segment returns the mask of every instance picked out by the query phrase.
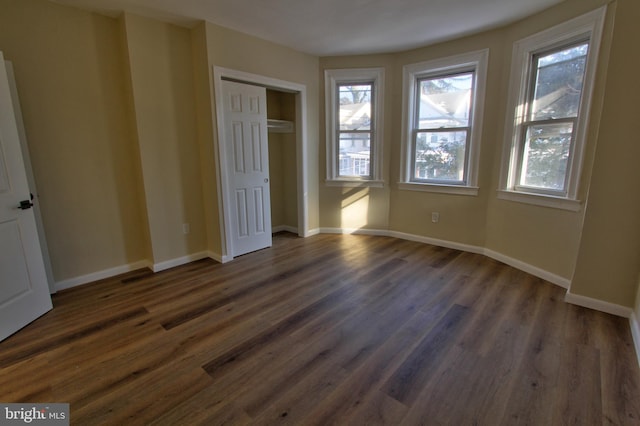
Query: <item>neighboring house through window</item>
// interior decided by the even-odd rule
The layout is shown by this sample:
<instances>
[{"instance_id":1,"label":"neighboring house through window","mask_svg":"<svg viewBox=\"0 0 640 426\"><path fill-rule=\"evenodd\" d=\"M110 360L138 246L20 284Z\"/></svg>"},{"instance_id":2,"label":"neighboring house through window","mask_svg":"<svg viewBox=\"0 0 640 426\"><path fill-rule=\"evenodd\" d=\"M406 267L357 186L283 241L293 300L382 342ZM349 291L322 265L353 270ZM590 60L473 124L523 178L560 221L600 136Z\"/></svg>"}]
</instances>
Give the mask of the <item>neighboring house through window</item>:
<instances>
[{"instance_id":1,"label":"neighboring house through window","mask_svg":"<svg viewBox=\"0 0 640 426\"><path fill-rule=\"evenodd\" d=\"M580 204L577 198L591 98L605 7L519 41L514 46L502 176L500 198L572 210L579 209Z\"/></svg>"},{"instance_id":2,"label":"neighboring house through window","mask_svg":"<svg viewBox=\"0 0 640 426\"><path fill-rule=\"evenodd\" d=\"M477 181L480 139L488 54L488 49L460 55L404 66L403 132L402 137L402 160L400 189L453 193L465 195L478 195Z\"/></svg>"},{"instance_id":3,"label":"neighboring house through window","mask_svg":"<svg viewBox=\"0 0 640 426\"><path fill-rule=\"evenodd\" d=\"M372 69L325 70L327 139L327 185L359 185L382 186L382 137L383 71L380 67Z\"/></svg>"}]
</instances>

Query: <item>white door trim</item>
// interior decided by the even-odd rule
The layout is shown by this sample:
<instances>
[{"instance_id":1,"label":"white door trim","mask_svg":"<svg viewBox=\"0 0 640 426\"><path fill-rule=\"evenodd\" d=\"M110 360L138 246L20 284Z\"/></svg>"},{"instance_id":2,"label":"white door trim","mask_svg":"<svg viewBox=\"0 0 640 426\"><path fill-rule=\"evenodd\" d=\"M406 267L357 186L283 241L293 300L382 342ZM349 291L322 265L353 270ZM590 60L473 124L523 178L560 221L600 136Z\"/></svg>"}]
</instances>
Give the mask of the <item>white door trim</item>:
<instances>
[{"instance_id":1,"label":"white door trim","mask_svg":"<svg viewBox=\"0 0 640 426\"><path fill-rule=\"evenodd\" d=\"M224 139L224 101L222 97L222 80L227 79L266 87L272 89L294 93L296 101L296 126L297 176L298 222L298 235L304 237L309 236L308 223L308 182L307 173L308 167L306 130L307 126L306 86L301 84L272 78L217 66L213 66L213 76L214 96L216 109L217 135L217 147L214 147L216 171L218 184L218 204L222 237L222 262L232 261L230 234L226 231L231 224L231 214L229 186L226 161L220 161L226 158Z\"/></svg>"}]
</instances>

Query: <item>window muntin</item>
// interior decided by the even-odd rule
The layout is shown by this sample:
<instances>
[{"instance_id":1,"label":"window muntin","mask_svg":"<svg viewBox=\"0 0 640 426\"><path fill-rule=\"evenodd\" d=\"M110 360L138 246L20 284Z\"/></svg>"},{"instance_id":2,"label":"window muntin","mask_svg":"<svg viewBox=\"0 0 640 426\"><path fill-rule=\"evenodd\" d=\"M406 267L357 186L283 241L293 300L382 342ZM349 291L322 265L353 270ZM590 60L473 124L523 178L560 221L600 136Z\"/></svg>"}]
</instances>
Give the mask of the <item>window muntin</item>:
<instances>
[{"instance_id":1,"label":"window muntin","mask_svg":"<svg viewBox=\"0 0 640 426\"><path fill-rule=\"evenodd\" d=\"M412 170L411 181L462 185L466 183L466 175L470 137L475 76L475 71L425 77L417 79L415 106L416 115L412 141Z\"/></svg>"},{"instance_id":2,"label":"window muntin","mask_svg":"<svg viewBox=\"0 0 640 426\"><path fill-rule=\"evenodd\" d=\"M327 141L327 185L334 186L382 186L382 139L383 131L382 127L384 82L384 70L380 68L368 68L364 69L347 69L325 70L326 129Z\"/></svg>"},{"instance_id":3,"label":"window muntin","mask_svg":"<svg viewBox=\"0 0 640 426\"><path fill-rule=\"evenodd\" d=\"M584 41L576 45L565 46L549 51L532 55L530 78L530 86L526 109L527 113L521 127L518 157L516 190L545 193L552 195L566 196L570 169L574 148L575 133L580 108L589 42Z\"/></svg>"}]
</instances>

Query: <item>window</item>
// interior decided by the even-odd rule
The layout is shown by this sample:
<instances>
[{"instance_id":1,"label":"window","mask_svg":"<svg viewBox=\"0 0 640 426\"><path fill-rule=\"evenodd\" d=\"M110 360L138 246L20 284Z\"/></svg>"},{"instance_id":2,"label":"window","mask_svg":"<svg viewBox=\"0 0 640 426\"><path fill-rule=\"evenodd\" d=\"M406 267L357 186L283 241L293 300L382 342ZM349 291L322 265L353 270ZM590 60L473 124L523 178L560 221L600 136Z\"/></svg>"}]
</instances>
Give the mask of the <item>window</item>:
<instances>
[{"instance_id":1,"label":"window","mask_svg":"<svg viewBox=\"0 0 640 426\"><path fill-rule=\"evenodd\" d=\"M481 128L488 50L484 50L442 59L410 65L404 68L403 159L400 189L418 190L470 195L477 195L477 173Z\"/></svg>"},{"instance_id":2,"label":"window","mask_svg":"<svg viewBox=\"0 0 640 426\"><path fill-rule=\"evenodd\" d=\"M382 140L383 69L366 69L325 70L326 98L327 146L327 185L359 185L382 186L381 168Z\"/></svg>"},{"instance_id":3,"label":"window","mask_svg":"<svg viewBox=\"0 0 640 426\"><path fill-rule=\"evenodd\" d=\"M580 209L577 193L583 155L586 128L604 11L604 7L596 11L520 41L514 45L509 112L507 126L502 180L504 184L499 198L573 210Z\"/></svg>"}]
</instances>

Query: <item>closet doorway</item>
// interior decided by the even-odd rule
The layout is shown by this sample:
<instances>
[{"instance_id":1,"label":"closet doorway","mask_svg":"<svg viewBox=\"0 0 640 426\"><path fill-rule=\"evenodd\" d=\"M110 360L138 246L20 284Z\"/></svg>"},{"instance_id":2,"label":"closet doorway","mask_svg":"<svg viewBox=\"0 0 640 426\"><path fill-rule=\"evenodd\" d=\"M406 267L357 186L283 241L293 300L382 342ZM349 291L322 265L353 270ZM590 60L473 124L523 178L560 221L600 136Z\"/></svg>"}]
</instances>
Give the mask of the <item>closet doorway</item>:
<instances>
[{"instance_id":1,"label":"closet doorway","mask_svg":"<svg viewBox=\"0 0 640 426\"><path fill-rule=\"evenodd\" d=\"M220 67L213 67L218 142L215 148L218 174L218 186L220 217L220 225L223 235L223 262L230 261L242 251L236 251L234 239L234 215L237 209L232 177L233 165L230 161L225 131L225 101L223 95L223 81L229 81L267 88L267 102L270 200L271 210L271 227L273 232L284 231L294 232L303 237L308 236L307 163L306 138L306 86L298 84Z\"/></svg>"}]
</instances>

